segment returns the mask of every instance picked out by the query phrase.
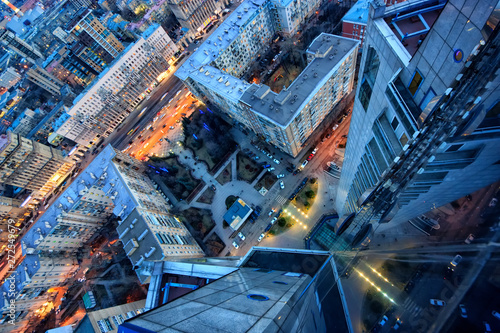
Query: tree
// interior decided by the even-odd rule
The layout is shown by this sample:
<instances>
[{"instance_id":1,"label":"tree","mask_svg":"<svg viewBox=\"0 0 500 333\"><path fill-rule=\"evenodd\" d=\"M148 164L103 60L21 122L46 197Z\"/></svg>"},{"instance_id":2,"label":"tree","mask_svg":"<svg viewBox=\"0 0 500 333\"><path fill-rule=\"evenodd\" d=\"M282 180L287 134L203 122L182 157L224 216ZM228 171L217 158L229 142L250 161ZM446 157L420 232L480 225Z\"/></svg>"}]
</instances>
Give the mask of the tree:
<instances>
[{"instance_id":1,"label":"tree","mask_svg":"<svg viewBox=\"0 0 500 333\"><path fill-rule=\"evenodd\" d=\"M310 204L307 200L305 203L304 201L304 205L306 208L310 207Z\"/></svg>"},{"instance_id":2,"label":"tree","mask_svg":"<svg viewBox=\"0 0 500 333\"><path fill-rule=\"evenodd\" d=\"M284 218L279 218L277 222L280 227L284 227L286 224L286 219Z\"/></svg>"},{"instance_id":3,"label":"tree","mask_svg":"<svg viewBox=\"0 0 500 333\"><path fill-rule=\"evenodd\" d=\"M310 181L311 184L315 184L317 182L317 178L311 178Z\"/></svg>"},{"instance_id":4,"label":"tree","mask_svg":"<svg viewBox=\"0 0 500 333\"><path fill-rule=\"evenodd\" d=\"M315 192L312 190L307 190L305 194L307 198L311 199L315 197Z\"/></svg>"}]
</instances>

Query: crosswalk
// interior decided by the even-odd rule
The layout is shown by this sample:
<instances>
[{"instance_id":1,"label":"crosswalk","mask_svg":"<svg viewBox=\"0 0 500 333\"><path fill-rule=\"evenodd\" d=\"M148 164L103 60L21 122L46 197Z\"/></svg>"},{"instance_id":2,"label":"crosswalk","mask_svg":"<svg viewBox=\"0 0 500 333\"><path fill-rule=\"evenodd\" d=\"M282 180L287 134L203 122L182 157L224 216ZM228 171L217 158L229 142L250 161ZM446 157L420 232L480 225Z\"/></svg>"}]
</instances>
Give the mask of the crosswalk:
<instances>
[{"instance_id":1,"label":"crosswalk","mask_svg":"<svg viewBox=\"0 0 500 333\"><path fill-rule=\"evenodd\" d=\"M403 307L408 316L412 317L416 317L420 314L423 309L414 302L411 298L408 298L404 301L403 306Z\"/></svg>"},{"instance_id":2,"label":"crosswalk","mask_svg":"<svg viewBox=\"0 0 500 333\"><path fill-rule=\"evenodd\" d=\"M276 201L282 205L284 205L286 203L287 199L280 195L278 195L275 197L275 201Z\"/></svg>"}]
</instances>

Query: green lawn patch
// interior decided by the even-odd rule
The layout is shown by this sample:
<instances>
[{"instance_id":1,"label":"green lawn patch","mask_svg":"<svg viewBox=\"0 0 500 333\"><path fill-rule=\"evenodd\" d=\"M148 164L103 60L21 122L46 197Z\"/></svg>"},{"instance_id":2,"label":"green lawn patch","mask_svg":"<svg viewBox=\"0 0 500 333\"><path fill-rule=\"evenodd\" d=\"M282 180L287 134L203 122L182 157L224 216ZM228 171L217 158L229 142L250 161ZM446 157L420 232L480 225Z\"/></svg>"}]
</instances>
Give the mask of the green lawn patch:
<instances>
[{"instance_id":1,"label":"green lawn patch","mask_svg":"<svg viewBox=\"0 0 500 333\"><path fill-rule=\"evenodd\" d=\"M231 181L232 174L232 170L231 163L229 163L220 173L216 178L217 181L222 185L223 185Z\"/></svg>"},{"instance_id":2,"label":"green lawn patch","mask_svg":"<svg viewBox=\"0 0 500 333\"><path fill-rule=\"evenodd\" d=\"M292 202L297 208L304 211L309 209L314 203L317 194L318 188L318 182L314 178L309 180L305 187L300 191ZM310 183L313 179L315 183Z\"/></svg>"},{"instance_id":3,"label":"green lawn patch","mask_svg":"<svg viewBox=\"0 0 500 333\"><path fill-rule=\"evenodd\" d=\"M150 164L154 166L157 169L150 169L147 171L154 172L158 171L164 184L169 188L174 196L178 199L185 200L202 181L194 178L184 165L180 164L176 156L164 157L166 158L152 157L150 159ZM163 171L163 168L169 171Z\"/></svg>"},{"instance_id":4,"label":"green lawn patch","mask_svg":"<svg viewBox=\"0 0 500 333\"><path fill-rule=\"evenodd\" d=\"M264 175L257 183L254 187L256 190L260 190L263 187L267 189L268 190L276 183L277 179L275 174L271 172L266 172Z\"/></svg>"},{"instance_id":5,"label":"green lawn patch","mask_svg":"<svg viewBox=\"0 0 500 333\"><path fill-rule=\"evenodd\" d=\"M215 225L215 223L212 219L210 210L192 208L182 211L177 215L181 220L190 230L191 233L197 240L202 239L212 230Z\"/></svg>"},{"instance_id":6,"label":"green lawn patch","mask_svg":"<svg viewBox=\"0 0 500 333\"><path fill-rule=\"evenodd\" d=\"M238 179L244 180L248 182L248 183L252 183L262 170L262 167L253 160L244 155L243 153L239 152L237 155L237 175Z\"/></svg>"},{"instance_id":7,"label":"green lawn patch","mask_svg":"<svg viewBox=\"0 0 500 333\"><path fill-rule=\"evenodd\" d=\"M211 204L215 195L215 191L212 188L208 187L205 191L199 198L197 201L201 203Z\"/></svg>"},{"instance_id":8,"label":"green lawn patch","mask_svg":"<svg viewBox=\"0 0 500 333\"><path fill-rule=\"evenodd\" d=\"M207 165L210 172L215 167L221 163L226 155L236 149L236 144L229 133L231 126L214 113L209 112L205 107L197 112L193 112L189 118L184 117L182 121L185 135L184 146L192 150L199 161L204 161Z\"/></svg>"}]
</instances>

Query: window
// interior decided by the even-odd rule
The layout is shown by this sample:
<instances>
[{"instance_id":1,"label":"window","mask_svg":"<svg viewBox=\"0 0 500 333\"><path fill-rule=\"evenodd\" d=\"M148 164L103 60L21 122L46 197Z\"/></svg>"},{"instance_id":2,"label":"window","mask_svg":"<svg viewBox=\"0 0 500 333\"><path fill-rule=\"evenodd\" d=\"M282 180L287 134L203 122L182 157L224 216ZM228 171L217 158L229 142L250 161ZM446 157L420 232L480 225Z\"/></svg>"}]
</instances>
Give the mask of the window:
<instances>
[{"instance_id":1,"label":"window","mask_svg":"<svg viewBox=\"0 0 500 333\"><path fill-rule=\"evenodd\" d=\"M363 106L366 112L371 96L373 87L378 71L380 63L379 58L374 48L370 47L368 50L367 56L363 73L363 76L359 93L360 95L359 99Z\"/></svg>"},{"instance_id":2,"label":"window","mask_svg":"<svg viewBox=\"0 0 500 333\"><path fill-rule=\"evenodd\" d=\"M446 152L454 152L459 150L463 145L464 144L454 144L456 145L451 145L447 150L446 148Z\"/></svg>"},{"instance_id":3,"label":"window","mask_svg":"<svg viewBox=\"0 0 500 333\"><path fill-rule=\"evenodd\" d=\"M423 78L421 74L417 69L414 74L412 79L408 87L408 89L412 95L412 96L416 96L415 95L423 81Z\"/></svg>"},{"instance_id":4,"label":"window","mask_svg":"<svg viewBox=\"0 0 500 333\"><path fill-rule=\"evenodd\" d=\"M398 128L399 122L395 116L393 120L391 123L392 128L395 130L396 130L397 126Z\"/></svg>"}]
</instances>

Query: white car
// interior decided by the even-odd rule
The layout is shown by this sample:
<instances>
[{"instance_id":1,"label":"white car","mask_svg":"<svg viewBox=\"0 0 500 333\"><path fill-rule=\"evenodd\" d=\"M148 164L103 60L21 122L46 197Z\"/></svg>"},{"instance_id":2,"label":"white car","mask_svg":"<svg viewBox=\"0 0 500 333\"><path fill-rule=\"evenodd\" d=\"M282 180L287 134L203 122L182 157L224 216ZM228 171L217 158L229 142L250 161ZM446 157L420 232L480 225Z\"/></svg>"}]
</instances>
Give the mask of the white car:
<instances>
[{"instance_id":1,"label":"white car","mask_svg":"<svg viewBox=\"0 0 500 333\"><path fill-rule=\"evenodd\" d=\"M235 242L237 241L233 241L232 244L237 250L239 247L239 245Z\"/></svg>"},{"instance_id":2,"label":"white car","mask_svg":"<svg viewBox=\"0 0 500 333\"><path fill-rule=\"evenodd\" d=\"M304 168L308 163L308 161L306 160L302 163L301 168Z\"/></svg>"},{"instance_id":3,"label":"white car","mask_svg":"<svg viewBox=\"0 0 500 333\"><path fill-rule=\"evenodd\" d=\"M272 158L274 157L269 153L265 153L267 157Z\"/></svg>"},{"instance_id":4,"label":"white car","mask_svg":"<svg viewBox=\"0 0 500 333\"><path fill-rule=\"evenodd\" d=\"M246 238L240 231L238 234L238 235L243 242Z\"/></svg>"},{"instance_id":5,"label":"white car","mask_svg":"<svg viewBox=\"0 0 500 333\"><path fill-rule=\"evenodd\" d=\"M318 147L314 148L314 150L312 152L312 154L316 154L318 150Z\"/></svg>"},{"instance_id":6,"label":"white car","mask_svg":"<svg viewBox=\"0 0 500 333\"><path fill-rule=\"evenodd\" d=\"M275 211L275 210L273 207L270 212L269 211L268 216L271 216Z\"/></svg>"},{"instance_id":7,"label":"white car","mask_svg":"<svg viewBox=\"0 0 500 333\"><path fill-rule=\"evenodd\" d=\"M274 217L271 221L271 222L269 223L274 224L278 218L276 217Z\"/></svg>"},{"instance_id":8,"label":"white car","mask_svg":"<svg viewBox=\"0 0 500 333\"><path fill-rule=\"evenodd\" d=\"M277 174L277 179L283 178L286 176L283 174L279 174L278 176Z\"/></svg>"},{"instance_id":9,"label":"white car","mask_svg":"<svg viewBox=\"0 0 500 333\"><path fill-rule=\"evenodd\" d=\"M263 232L259 237L257 241L260 243L265 236L265 235Z\"/></svg>"},{"instance_id":10,"label":"white car","mask_svg":"<svg viewBox=\"0 0 500 333\"><path fill-rule=\"evenodd\" d=\"M437 306L445 306L446 304L447 303L442 300L436 299L430 299L430 304Z\"/></svg>"},{"instance_id":11,"label":"white car","mask_svg":"<svg viewBox=\"0 0 500 333\"><path fill-rule=\"evenodd\" d=\"M476 237L472 234L469 234L469 235L465 241L463 241L467 244L471 244L471 243L475 238Z\"/></svg>"},{"instance_id":12,"label":"white car","mask_svg":"<svg viewBox=\"0 0 500 333\"><path fill-rule=\"evenodd\" d=\"M275 158L276 159L273 159L274 162L279 165L280 163L280 161L279 160Z\"/></svg>"},{"instance_id":13,"label":"white car","mask_svg":"<svg viewBox=\"0 0 500 333\"><path fill-rule=\"evenodd\" d=\"M285 188L284 184L282 180L280 180L279 185L280 183L280 188L283 190Z\"/></svg>"},{"instance_id":14,"label":"white car","mask_svg":"<svg viewBox=\"0 0 500 333\"><path fill-rule=\"evenodd\" d=\"M275 170L275 168L273 167L271 167L266 170L270 172Z\"/></svg>"}]
</instances>

